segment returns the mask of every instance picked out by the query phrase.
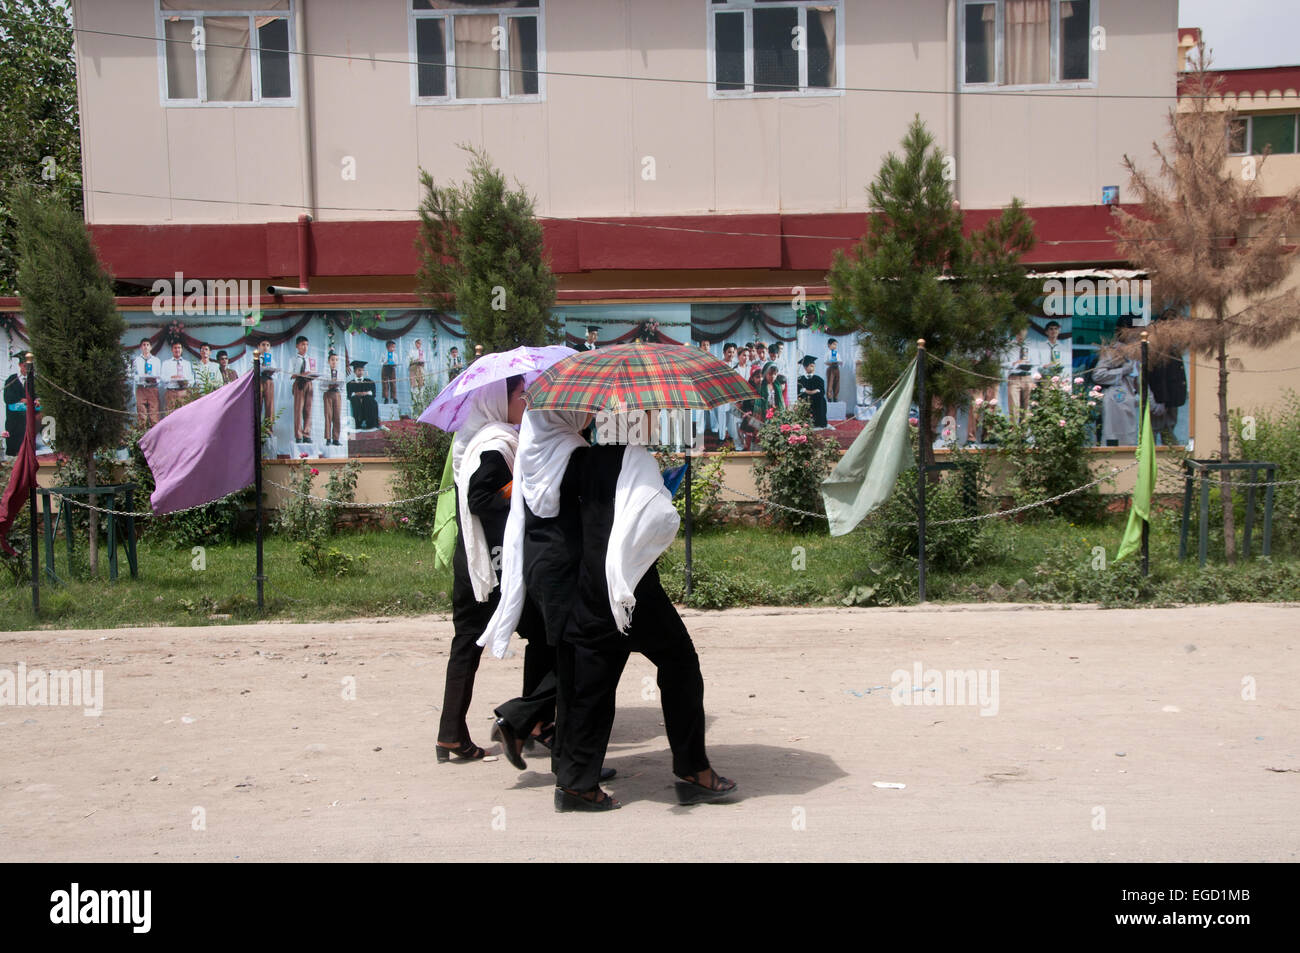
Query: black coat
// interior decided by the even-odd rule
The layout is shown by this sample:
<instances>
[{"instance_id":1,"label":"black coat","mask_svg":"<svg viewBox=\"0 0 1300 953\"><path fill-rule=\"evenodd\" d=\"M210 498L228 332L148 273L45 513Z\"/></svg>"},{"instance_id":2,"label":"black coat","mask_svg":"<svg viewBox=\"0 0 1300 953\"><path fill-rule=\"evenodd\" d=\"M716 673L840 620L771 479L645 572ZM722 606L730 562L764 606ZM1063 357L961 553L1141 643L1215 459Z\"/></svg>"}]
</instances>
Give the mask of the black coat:
<instances>
[{"instance_id":1,"label":"black coat","mask_svg":"<svg viewBox=\"0 0 1300 953\"><path fill-rule=\"evenodd\" d=\"M523 549L523 571L526 590L539 608L548 644L557 645L573 606L574 587L581 550L581 524L577 486L587 448L577 448L572 454L561 482L559 511L556 516L548 518L538 517L524 504L525 519Z\"/></svg>"},{"instance_id":2,"label":"black coat","mask_svg":"<svg viewBox=\"0 0 1300 953\"><path fill-rule=\"evenodd\" d=\"M469 480L467 505L471 514L479 519L498 579L487 602L480 603L476 601L468 570L463 531L459 532L452 563L453 573L453 622L459 632L468 625L479 634L485 629L500 600L499 577L503 542L511 501L502 491L514 478L501 452L490 450L481 454L478 468ZM531 599L526 599L517 631L526 639L542 630L542 621ZM457 490L457 518L459 526L459 490Z\"/></svg>"},{"instance_id":3,"label":"black coat","mask_svg":"<svg viewBox=\"0 0 1300 953\"><path fill-rule=\"evenodd\" d=\"M375 396L375 383L367 378L358 379L354 377L347 382L347 395L351 408L355 426L359 429L372 429L378 426L378 406Z\"/></svg>"},{"instance_id":4,"label":"black coat","mask_svg":"<svg viewBox=\"0 0 1300 953\"><path fill-rule=\"evenodd\" d=\"M815 427L827 427L827 415L826 386L824 380L819 375L802 375L797 378L797 384L799 399L810 402L813 423ZM814 394L807 394L803 392L805 388L818 391Z\"/></svg>"},{"instance_id":5,"label":"black coat","mask_svg":"<svg viewBox=\"0 0 1300 953\"><path fill-rule=\"evenodd\" d=\"M636 602L628 637L619 632L610 607L605 564L614 517L615 491L626 447L621 445L591 447L570 462L569 472L579 469L576 480L581 528L581 547L573 605L565 631L565 640L590 644L606 640L634 639L642 629L656 630L680 623L675 608L663 588L655 565L649 568L634 590Z\"/></svg>"},{"instance_id":6,"label":"black coat","mask_svg":"<svg viewBox=\"0 0 1300 953\"><path fill-rule=\"evenodd\" d=\"M25 397L25 385L17 374L11 374L4 384L3 394L6 407L4 430L8 431L9 436L6 441L6 453L10 456L16 456L21 446L26 431L26 409L10 410L8 405L21 403Z\"/></svg>"}]
</instances>

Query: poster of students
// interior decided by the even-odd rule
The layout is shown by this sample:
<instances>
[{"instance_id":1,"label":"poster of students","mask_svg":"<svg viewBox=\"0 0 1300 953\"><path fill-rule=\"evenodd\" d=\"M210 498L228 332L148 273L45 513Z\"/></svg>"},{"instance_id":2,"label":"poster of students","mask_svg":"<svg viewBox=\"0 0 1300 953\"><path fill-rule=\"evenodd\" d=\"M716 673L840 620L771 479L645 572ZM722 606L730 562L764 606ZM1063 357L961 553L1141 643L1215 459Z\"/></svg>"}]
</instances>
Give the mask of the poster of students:
<instances>
[{"instance_id":1,"label":"poster of students","mask_svg":"<svg viewBox=\"0 0 1300 953\"><path fill-rule=\"evenodd\" d=\"M346 457L350 439L366 432L377 432L388 422L414 417L425 400L445 384L440 336L465 343L446 329L434 327L432 312L406 312L387 322L371 322L365 331L350 332L327 320L327 313L265 313L251 330L225 316L191 316L167 339L156 317L147 313L127 313L128 329L122 341L132 421L149 427L181 400L179 393L189 394L225 385L251 372L255 358L263 368L263 411L276 420L262 451L271 457ZM360 415L347 395L351 384L374 380L374 408L367 404ZM365 361L359 373L351 364Z\"/></svg>"}]
</instances>

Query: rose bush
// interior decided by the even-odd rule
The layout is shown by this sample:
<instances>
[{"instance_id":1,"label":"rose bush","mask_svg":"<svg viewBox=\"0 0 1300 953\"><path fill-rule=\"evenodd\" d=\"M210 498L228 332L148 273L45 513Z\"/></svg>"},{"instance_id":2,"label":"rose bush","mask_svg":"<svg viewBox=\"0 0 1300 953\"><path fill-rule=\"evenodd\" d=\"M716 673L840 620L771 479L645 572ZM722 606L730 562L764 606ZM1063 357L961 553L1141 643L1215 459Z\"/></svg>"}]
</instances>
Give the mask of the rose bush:
<instances>
[{"instance_id":1,"label":"rose bush","mask_svg":"<svg viewBox=\"0 0 1300 953\"><path fill-rule=\"evenodd\" d=\"M759 431L757 444L764 457L753 469L760 497L785 506L818 513L824 512L820 488L821 482L838 461L840 448L836 440L813 431L810 408L805 402L796 402L793 406L772 416ZM772 506L768 514L775 524L797 531L812 531L825 528L826 521Z\"/></svg>"},{"instance_id":2,"label":"rose bush","mask_svg":"<svg viewBox=\"0 0 1300 953\"><path fill-rule=\"evenodd\" d=\"M991 403L981 408L986 432L1010 465L1009 485L1017 505L1050 498L1093 480L1086 449L1099 417L1100 390L1096 387L1086 392L1082 377L1072 380L1055 376L1037 381L1028 407L1015 422ZM1053 504L1026 511L1029 516L1061 515L1073 521L1094 521L1101 515L1102 503L1099 488L1093 487L1087 491L1067 497Z\"/></svg>"}]
</instances>

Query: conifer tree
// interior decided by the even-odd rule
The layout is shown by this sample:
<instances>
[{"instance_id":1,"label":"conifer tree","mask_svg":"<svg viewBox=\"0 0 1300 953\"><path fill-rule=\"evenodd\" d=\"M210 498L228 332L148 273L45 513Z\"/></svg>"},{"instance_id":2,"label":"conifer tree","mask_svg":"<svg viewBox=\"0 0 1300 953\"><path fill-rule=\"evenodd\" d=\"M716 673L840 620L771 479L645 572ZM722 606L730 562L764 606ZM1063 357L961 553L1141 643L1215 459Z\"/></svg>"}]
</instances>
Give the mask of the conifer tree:
<instances>
[{"instance_id":1,"label":"conifer tree","mask_svg":"<svg viewBox=\"0 0 1300 953\"><path fill-rule=\"evenodd\" d=\"M971 392L984 386L989 378L1001 374L1001 356L1013 335L1026 326L1034 294L1019 260L1034 244L1033 224L1017 199L982 231L963 236L961 213L954 200L944 160L919 115L911 124L902 143L902 155L888 154L868 190L868 233L847 255L837 249L828 279L832 295L829 322L834 329L866 332L859 340L859 379L880 396L895 382L915 354L917 338L925 338L928 358L924 365L927 405L919 407L919 430L926 463L933 462L932 407L965 405Z\"/></svg>"},{"instance_id":2,"label":"conifer tree","mask_svg":"<svg viewBox=\"0 0 1300 953\"><path fill-rule=\"evenodd\" d=\"M1184 351L1216 361L1218 369L1219 456L1224 462L1231 456L1228 393L1230 350L1235 344L1264 349L1300 331L1300 296L1295 289L1276 293L1277 287L1289 274L1296 249L1295 225L1300 221L1300 188L1268 203L1261 203L1259 172L1269 156L1267 147L1260 156L1230 157L1230 129L1236 113L1221 98L1222 77L1211 74L1205 46L1200 43L1182 88L1179 108L1170 112L1170 147L1153 146L1159 162L1158 172L1144 171L1127 155L1124 161L1143 209L1136 216L1116 207L1117 234L1128 258L1151 276L1153 300L1160 306L1189 311L1187 317L1163 320L1148 328L1151 359L1180 359ZM1235 562L1235 529L1230 477L1222 475L1226 560ZM1120 349L1136 357L1139 343Z\"/></svg>"},{"instance_id":3,"label":"conifer tree","mask_svg":"<svg viewBox=\"0 0 1300 953\"><path fill-rule=\"evenodd\" d=\"M84 461L89 487L97 486L95 451L117 445L124 429L127 389L121 342L126 326L115 306L111 277L102 268L81 218L57 197L29 184L20 184L9 192L17 223L18 293L29 330L44 417L54 419L56 450ZM90 510L90 565L92 576L98 573L98 513Z\"/></svg>"},{"instance_id":4,"label":"conifer tree","mask_svg":"<svg viewBox=\"0 0 1300 953\"><path fill-rule=\"evenodd\" d=\"M35 179L62 194L65 200L79 214L82 208L80 141L72 26L69 5L58 0L0 0L0 295L16 294L15 221L4 194L17 181Z\"/></svg>"},{"instance_id":5,"label":"conifer tree","mask_svg":"<svg viewBox=\"0 0 1300 953\"><path fill-rule=\"evenodd\" d=\"M534 201L521 186L509 191L502 174L481 150L463 146L471 156L468 181L439 187L427 172L420 170L425 195L420 208L420 236L418 245L423 263L417 277L418 289L429 307L446 306L460 315L467 337L467 349L481 343L485 353L506 350L522 345L541 345L562 341L562 324L552 313L557 282L545 255L542 228L534 213Z\"/></svg>"}]
</instances>

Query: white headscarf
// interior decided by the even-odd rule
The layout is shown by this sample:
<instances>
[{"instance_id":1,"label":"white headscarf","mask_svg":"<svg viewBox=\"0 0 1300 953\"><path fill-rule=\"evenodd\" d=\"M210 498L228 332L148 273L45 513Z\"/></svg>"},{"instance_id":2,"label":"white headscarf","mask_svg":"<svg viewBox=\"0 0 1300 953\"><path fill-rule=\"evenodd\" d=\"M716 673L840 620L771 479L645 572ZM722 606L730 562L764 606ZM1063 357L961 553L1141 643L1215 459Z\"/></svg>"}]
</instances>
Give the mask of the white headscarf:
<instances>
[{"instance_id":1,"label":"white headscarf","mask_svg":"<svg viewBox=\"0 0 1300 953\"><path fill-rule=\"evenodd\" d=\"M551 410L529 410L525 415L521 430L518 475L525 502L535 515L544 518L551 518L558 514L560 485L572 451L588 444L580 433L590 415L585 411Z\"/></svg>"},{"instance_id":2,"label":"white headscarf","mask_svg":"<svg viewBox=\"0 0 1300 953\"><path fill-rule=\"evenodd\" d=\"M495 657L502 658L521 617L525 591L522 572L523 556L524 503L537 517L552 518L559 512L559 489L570 457L575 449L587 445L579 432L588 416L586 412L531 410L525 413L521 427L515 471L515 487L504 537L501 570L501 594L498 606L477 644L490 647Z\"/></svg>"},{"instance_id":3,"label":"white headscarf","mask_svg":"<svg viewBox=\"0 0 1300 953\"><path fill-rule=\"evenodd\" d=\"M461 464L470 441L487 423L507 421L509 416L509 397L507 389L507 381L502 380L488 384L475 390L469 399L469 412L463 425L455 434L452 447L453 463L453 478L459 483L461 472Z\"/></svg>"},{"instance_id":4,"label":"white headscarf","mask_svg":"<svg viewBox=\"0 0 1300 953\"><path fill-rule=\"evenodd\" d=\"M487 602L496 583L496 576L480 519L470 512L468 498L469 482L477 470L483 453L494 450L500 453L513 470L519 438L514 426L508 423L509 407L507 381L503 380L488 384L476 390L470 402L470 411L465 424L456 434L453 443L453 476L458 492L458 512L471 585L477 602Z\"/></svg>"},{"instance_id":5,"label":"white headscarf","mask_svg":"<svg viewBox=\"0 0 1300 953\"><path fill-rule=\"evenodd\" d=\"M624 452L621 470L616 484L614 514L606 555L606 576L611 612L620 632L628 633L636 602L634 590L650 567L675 538L680 520L655 460L643 446L629 445Z\"/></svg>"}]
</instances>

